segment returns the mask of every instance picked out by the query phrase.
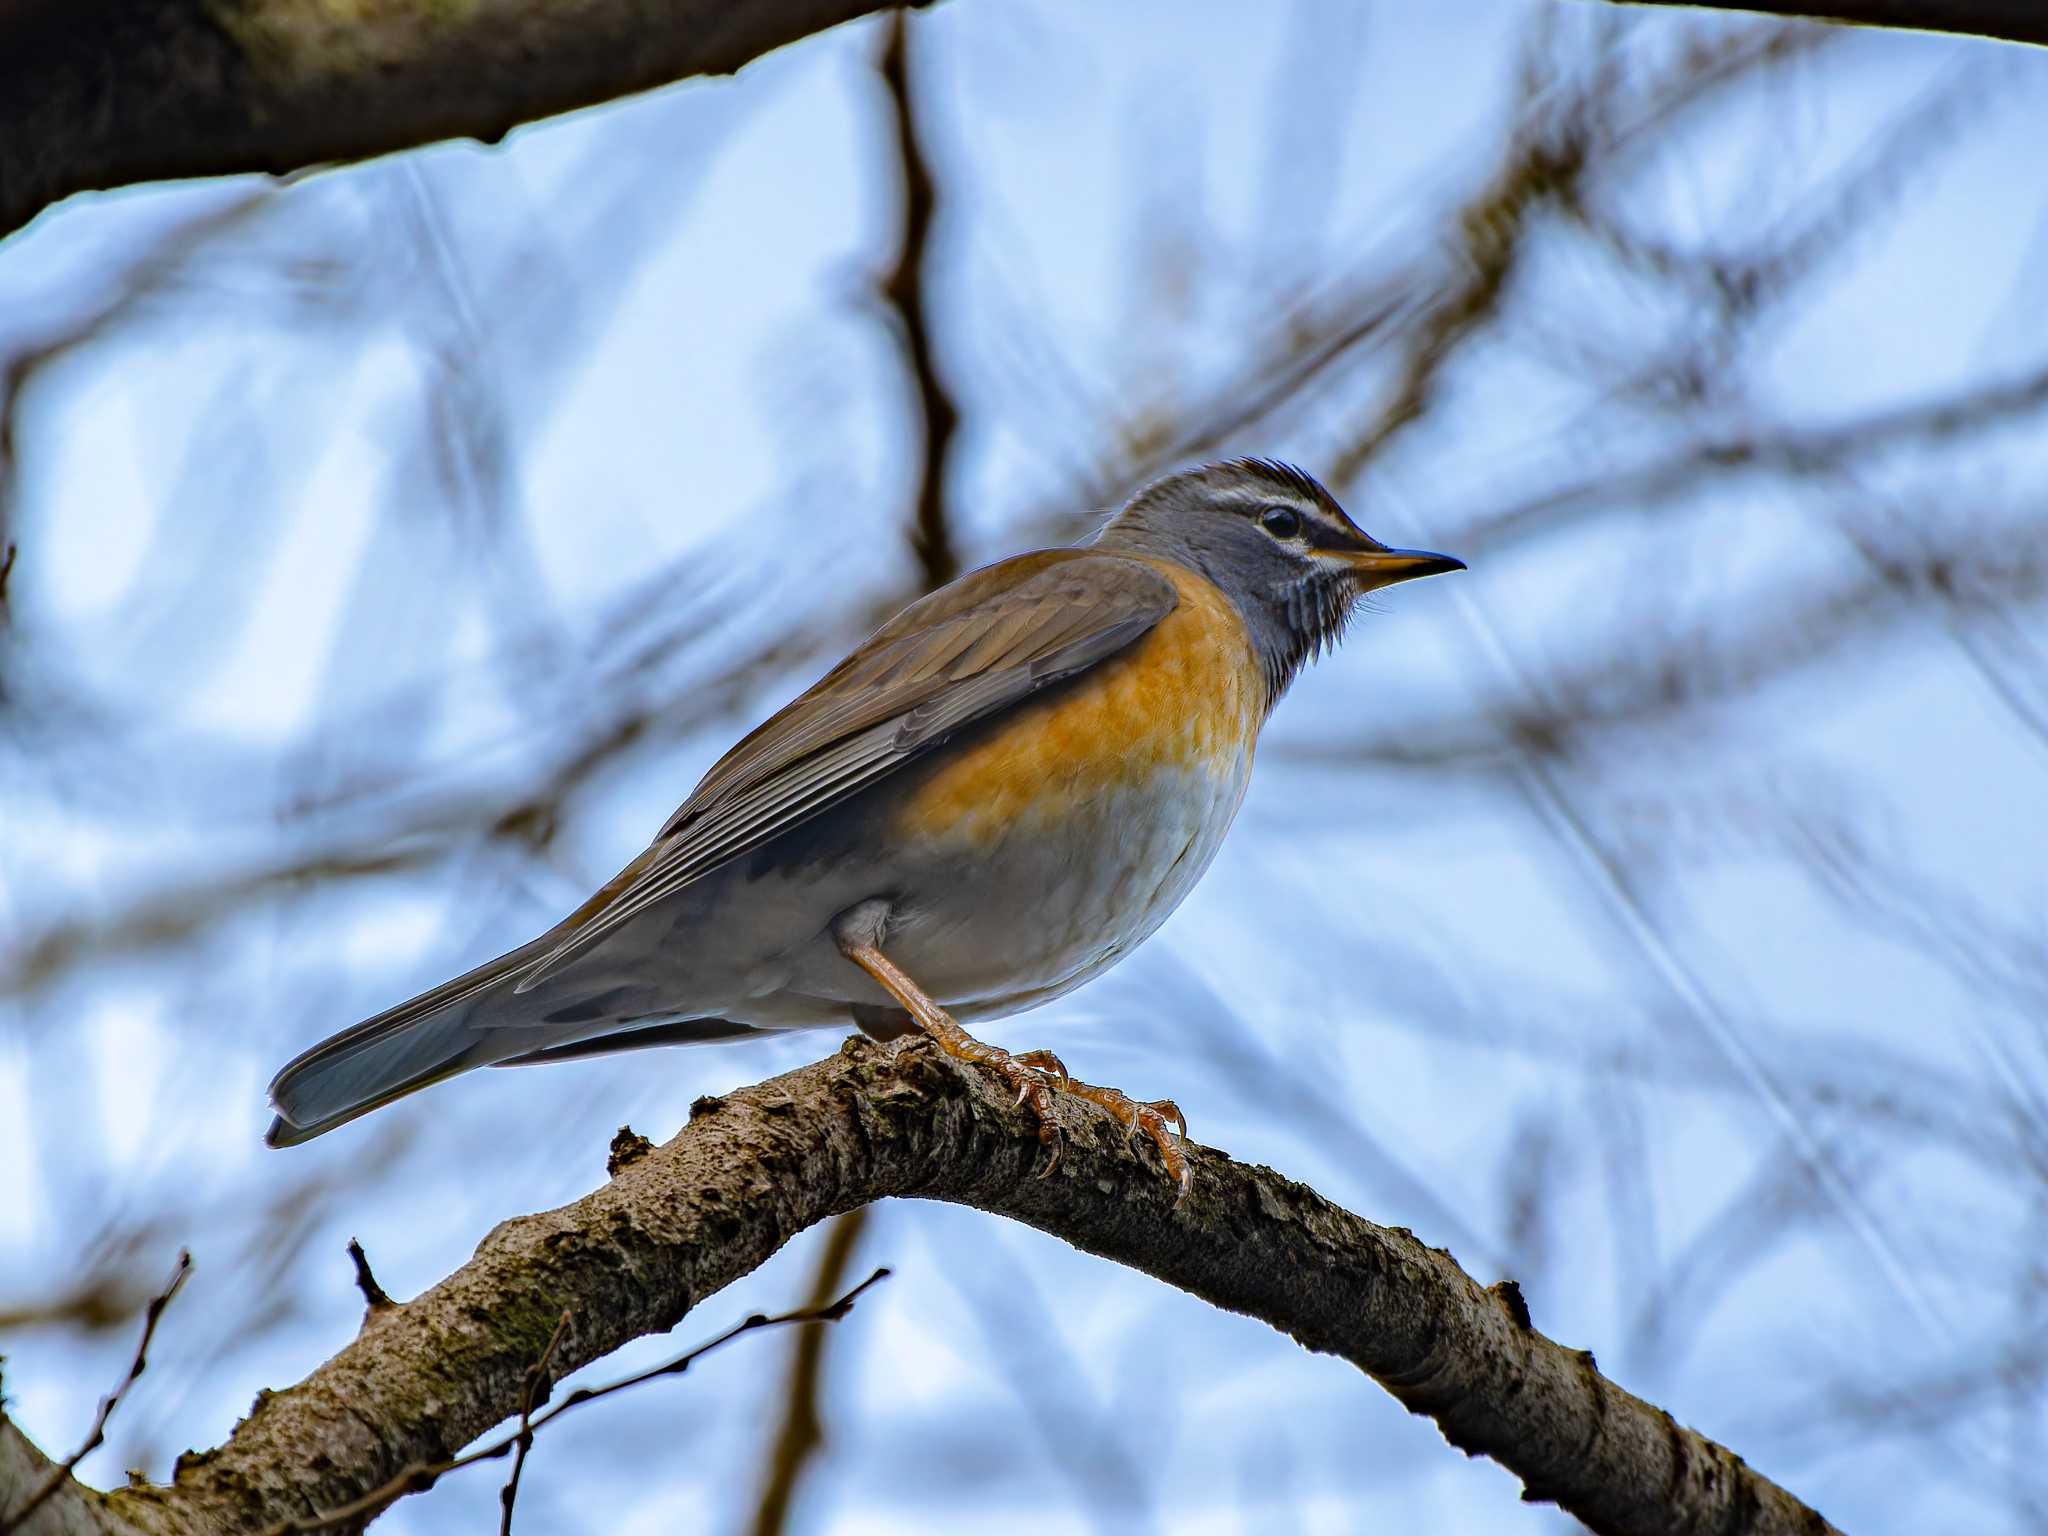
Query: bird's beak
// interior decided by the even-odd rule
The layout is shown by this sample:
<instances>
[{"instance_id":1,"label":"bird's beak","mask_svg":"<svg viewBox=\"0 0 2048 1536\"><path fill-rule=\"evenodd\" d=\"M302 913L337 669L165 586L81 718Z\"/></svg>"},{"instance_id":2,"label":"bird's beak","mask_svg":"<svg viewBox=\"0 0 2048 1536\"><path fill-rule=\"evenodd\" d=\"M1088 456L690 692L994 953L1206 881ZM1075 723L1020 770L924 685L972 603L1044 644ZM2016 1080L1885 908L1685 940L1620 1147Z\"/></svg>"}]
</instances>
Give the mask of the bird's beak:
<instances>
[{"instance_id":1,"label":"bird's beak","mask_svg":"<svg viewBox=\"0 0 2048 1536\"><path fill-rule=\"evenodd\" d=\"M1426 551L1381 548L1342 552L1341 557L1362 590L1370 590L1423 577L1466 569L1465 562L1454 557Z\"/></svg>"}]
</instances>

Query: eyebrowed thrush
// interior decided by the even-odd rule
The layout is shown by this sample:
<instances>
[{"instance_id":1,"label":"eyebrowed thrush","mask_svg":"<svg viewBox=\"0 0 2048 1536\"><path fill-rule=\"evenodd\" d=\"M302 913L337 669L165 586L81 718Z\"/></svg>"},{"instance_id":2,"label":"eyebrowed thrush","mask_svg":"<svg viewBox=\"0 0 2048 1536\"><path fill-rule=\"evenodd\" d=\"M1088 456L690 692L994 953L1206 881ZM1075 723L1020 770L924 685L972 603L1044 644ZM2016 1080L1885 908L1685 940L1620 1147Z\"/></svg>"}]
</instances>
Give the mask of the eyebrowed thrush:
<instances>
[{"instance_id":1,"label":"eyebrowed thrush","mask_svg":"<svg viewBox=\"0 0 2048 1536\"><path fill-rule=\"evenodd\" d=\"M1013 1014L1060 997L1106 969L1159 928L1208 867L1244 797L1261 726L1303 665L1336 641L1363 594L1392 583L1463 568L1450 556L1385 547L1362 532L1308 474L1268 460L1242 459L1172 474L1140 490L1086 544L1020 555L970 573L909 606L717 762L647 848L581 907L539 938L310 1048L273 1079L270 1145L294 1145L473 1066L543 1063L646 1047L851 1023L882 1039L920 1028L950 1054L995 1067L1037 1111L1052 1170L1060 1148L1049 1096L1062 1091L1091 1099L1151 1138L1184 1192L1190 1180L1179 1110L1075 1081L1049 1052L1014 1055L975 1040L956 1021Z\"/></svg>"}]
</instances>

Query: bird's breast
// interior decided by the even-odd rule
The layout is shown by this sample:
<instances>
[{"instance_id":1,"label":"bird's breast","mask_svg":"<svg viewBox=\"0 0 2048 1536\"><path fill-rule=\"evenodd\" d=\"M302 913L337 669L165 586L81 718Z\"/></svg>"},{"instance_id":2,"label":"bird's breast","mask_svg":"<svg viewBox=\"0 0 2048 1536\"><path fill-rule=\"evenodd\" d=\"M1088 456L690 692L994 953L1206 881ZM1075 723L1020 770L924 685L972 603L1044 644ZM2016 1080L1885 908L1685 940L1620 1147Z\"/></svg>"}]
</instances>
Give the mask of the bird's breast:
<instances>
[{"instance_id":1,"label":"bird's breast","mask_svg":"<svg viewBox=\"0 0 2048 1536\"><path fill-rule=\"evenodd\" d=\"M906 920L896 958L938 996L970 1017L1010 1011L1055 997L1097 974L1151 934L1196 883L1218 849L1244 795L1263 709L1263 681L1241 622L1226 600L1198 578L1163 566L1181 588L1181 602L1155 629L1117 657L952 742L915 776L894 812L894 839L914 877L905 882Z\"/></svg>"},{"instance_id":2,"label":"bird's breast","mask_svg":"<svg viewBox=\"0 0 2048 1536\"><path fill-rule=\"evenodd\" d=\"M1154 562L1176 584L1180 601L1170 614L1128 649L949 744L935 759L900 806L894 831L908 842L987 851L1021 833L1045 834L1062 823L1095 821L1105 807L1157 786L1169 797L1208 801L1210 784L1235 783L1240 794L1263 715L1263 680L1245 627L1228 600L1203 578L1164 562Z\"/></svg>"}]
</instances>

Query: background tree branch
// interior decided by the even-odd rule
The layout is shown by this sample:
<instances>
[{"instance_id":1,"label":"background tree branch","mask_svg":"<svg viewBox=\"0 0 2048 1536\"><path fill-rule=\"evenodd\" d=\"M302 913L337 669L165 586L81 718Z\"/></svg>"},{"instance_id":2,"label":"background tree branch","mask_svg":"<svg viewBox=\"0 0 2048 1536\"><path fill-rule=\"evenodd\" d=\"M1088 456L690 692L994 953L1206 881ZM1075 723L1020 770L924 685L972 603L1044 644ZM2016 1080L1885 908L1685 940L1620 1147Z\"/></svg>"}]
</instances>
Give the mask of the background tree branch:
<instances>
[{"instance_id":1,"label":"background tree branch","mask_svg":"<svg viewBox=\"0 0 2048 1536\"><path fill-rule=\"evenodd\" d=\"M799 1335L792 1350L781 1424L772 1445L752 1526L752 1536L779 1536L787 1527L799 1485L826 1437L819 1406L828 1333L814 1328ZM808 1306L822 1309L845 1287L854 1251L864 1233L870 1208L863 1205L833 1222L814 1275Z\"/></svg>"},{"instance_id":2,"label":"background tree branch","mask_svg":"<svg viewBox=\"0 0 2048 1536\"><path fill-rule=\"evenodd\" d=\"M0 5L0 236L67 195L157 179L261 171L279 173L461 137L493 142L521 123L702 74L731 73L764 52L880 7L879 0L695 0L654 8L613 0L564 6L548 0L485 0L458 6L406 3L340 8L305 0L171 0L139 7L121 0L8 0Z\"/></svg>"},{"instance_id":3,"label":"background tree branch","mask_svg":"<svg viewBox=\"0 0 2048 1536\"><path fill-rule=\"evenodd\" d=\"M888 1196L945 1200L1008 1216L1286 1332L1309 1348L1351 1360L1468 1454L1488 1455L1524 1479L1526 1500L1556 1502L1598 1532L1827 1533L1828 1522L1730 1453L1603 1378L1589 1353L1563 1348L1534 1330L1517 1286L1480 1287L1446 1252L1354 1216L1275 1172L1195 1147L1196 1191L1184 1202L1107 1118L1061 1103L1069 1149L1054 1177L1032 1178L1038 1145L999 1081L951 1064L917 1040L884 1048L856 1038L828 1059L723 1098L701 1098L683 1132L574 1205L501 1223L462 1269L416 1300L368 1316L357 1339L296 1387L263 1396L224 1446L181 1459L173 1484L49 1502L20 1536L79 1531L244 1531L348 1504L419 1464L437 1464L519 1409L538 1361L553 1382L641 1335L663 1331L813 1223ZM0 1509L41 1473L35 1453L12 1426L0 1426Z\"/></svg>"},{"instance_id":4,"label":"background tree branch","mask_svg":"<svg viewBox=\"0 0 2048 1536\"><path fill-rule=\"evenodd\" d=\"M1723 10L1849 23L1858 25L1940 32L2038 44L2048 44L2048 11L2035 0L1748 0L1738 5L1719 0L1623 0L1628 4Z\"/></svg>"}]
</instances>

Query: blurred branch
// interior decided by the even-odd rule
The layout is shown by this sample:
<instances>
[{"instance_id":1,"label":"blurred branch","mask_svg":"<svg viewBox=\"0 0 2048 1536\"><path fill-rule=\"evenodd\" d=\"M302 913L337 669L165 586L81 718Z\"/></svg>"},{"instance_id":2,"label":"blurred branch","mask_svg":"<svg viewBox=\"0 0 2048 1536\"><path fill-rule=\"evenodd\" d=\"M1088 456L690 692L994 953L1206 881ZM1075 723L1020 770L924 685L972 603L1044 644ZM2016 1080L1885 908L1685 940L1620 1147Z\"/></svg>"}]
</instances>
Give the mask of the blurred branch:
<instances>
[{"instance_id":1,"label":"blurred branch","mask_svg":"<svg viewBox=\"0 0 2048 1536\"><path fill-rule=\"evenodd\" d=\"M945 472L958 420L958 410L936 370L931 347L931 312L926 287L936 197L927 154L914 115L907 61L908 20L900 9L892 18L878 69L891 101L902 188L902 243L896 264L881 289L896 317L898 337L914 382L922 427L923 451L911 544L921 566L924 590L934 590L952 580L960 568L945 515Z\"/></svg>"},{"instance_id":2,"label":"blurred branch","mask_svg":"<svg viewBox=\"0 0 2048 1536\"><path fill-rule=\"evenodd\" d=\"M1444 212L1441 235L1413 255L1414 240L1401 241L1399 258L1371 260L1344 281L1299 302L1262 297L1258 317L1236 348L1240 361L1172 423L1123 423L1114 446L1072 492L1063 492L1059 515L1034 514L1034 530L1050 538L1074 505L1096 506L1174 465L1210 456L1256 432L1298 430L1299 420L1342 403L1381 356L1394 377L1385 397L1324 461L1328 480L1340 490L1439 405L1459 355L1501 325L1514 301L1514 279L1545 213L1585 220L1592 185L1625 171L1627 159L1668 136L1687 116L1750 83L1820 52L1838 35L1825 28L1766 24L1685 35L1671 60L1649 69L1606 46L1581 68L1561 67L1545 53L1547 38L1540 31L1524 51L1517 109L1497 162L1477 189Z\"/></svg>"},{"instance_id":3,"label":"blurred branch","mask_svg":"<svg viewBox=\"0 0 2048 1536\"><path fill-rule=\"evenodd\" d=\"M1888 406L1841 421L1819 425L1774 425L1680 447L1634 467L1617 467L1475 518L1458 533L1460 549L1489 553L1558 530L1590 512L1621 507L1642 507L1695 491L1709 475L1734 472L1770 472L1788 479L1811 478L1865 456L1942 443L2011 426L2016 420L2048 409L2048 366L1994 382L1976 381L1935 399Z\"/></svg>"},{"instance_id":4,"label":"blurred branch","mask_svg":"<svg viewBox=\"0 0 2048 1536\"><path fill-rule=\"evenodd\" d=\"M141 898L111 923L60 921L8 954L0 996L18 995L33 990L77 963L89 950L105 957L183 941L263 897L335 880L376 876L406 871L429 861L439 851L424 842L405 848L358 857L321 853L303 860L216 879L202 892L181 885Z\"/></svg>"},{"instance_id":5,"label":"blurred branch","mask_svg":"<svg viewBox=\"0 0 2048 1536\"><path fill-rule=\"evenodd\" d=\"M1739 5L1723 0L1624 0L1631 4L1726 10L1820 20L1883 28L1897 28L1975 36L2004 41L2048 44L2048 11L2035 0L1745 0Z\"/></svg>"},{"instance_id":6,"label":"blurred branch","mask_svg":"<svg viewBox=\"0 0 2048 1536\"><path fill-rule=\"evenodd\" d=\"M211 868L136 895L112 913L62 915L0 952L0 998L26 995L85 964L192 940L266 902L345 881L370 879L428 868L473 845L478 834L531 853L549 846L576 795L633 749L654 740L673 740L738 708L755 695L762 678L849 642L882 618L859 609L848 622L823 613L807 628L732 660L716 659L689 686L658 693L644 678L705 630L694 604L678 609L679 622L600 669L575 676L575 691L608 701L603 714L569 737L562 751L519 782L502 788L451 775L457 781L441 790L415 768L349 788L345 794L288 806L287 825L355 814L377 818L369 831L349 821L305 852L227 873ZM385 734L383 714L340 721L333 735L348 740Z\"/></svg>"},{"instance_id":7,"label":"blurred branch","mask_svg":"<svg viewBox=\"0 0 2048 1536\"><path fill-rule=\"evenodd\" d=\"M1458 260L1454 277L1434 299L1425 318L1409 339L1391 398L1367 427L1333 459L1330 472L1336 485L1346 485L1429 407L1453 354L1497 315L1510 281L1527 249L1526 235L1533 215L1547 203L1572 201L1595 148L1594 109L1611 93L1602 87L1612 66L1595 70L1583 89L1569 94L1562 109L1547 113L1534 105L1544 98L1544 82L1533 54L1524 63L1520 131L1493 177L1456 218Z\"/></svg>"},{"instance_id":8,"label":"blurred branch","mask_svg":"<svg viewBox=\"0 0 2048 1536\"><path fill-rule=\"evenodd\" d=\"M792 1359L782 1421L751 1530L755 1536L777 1536L785 1529L797 1486L809 1462L825 1441L818 1406L822 1380L823 1353L828 1337L822 1329L799 1334ZM869 1208L864 1206L840 1216L832 1225L813 1282L810 1305L822 1308L841 1287L854 1251L864 1232Z\"/></svg>"},{"instance_id":9,"label":"blurred branch","mask_svg":"<svg viewBox=\"0 0 2048 1536\"><path fill-rule=\"evenodd\" d=\"M1324 747L1288 746L1289 758L1435 773L1456 766L1491 773L1526 757L1583 758L1603 733L1659 725L1744 698L1850 652L1867 655L1908 635L1911 622L1933 616L1968 625L2027 609L2048 597L2048 526L2015 516L1986 527L1953 548L1904 549L1913 556L1822 579L1809 575L1747 589L1739 606L1722 603L1690 625L1674 621L1649 640L1632 631L1625 646L1607 629L1581 659L1545 659L1543 697L1507 695L1480 709L1465 705L1438 718L1401 720L1363 740Z\"/></svg>"},{"instance_id":10,"label":"blurred branch","mask_svg":"<svg viewBox=\"0 0 2048 1536\"><path fill-rule=\"evenodd\" d=\"M951 1063L917 1039L883 1047L856 1038L828 1059L721 1099L699 1099L689 1127L577 1204L500 1224L469 1263L433 1290L369 1322L355 1341L296 1387L264 1397L220 1449L182 1459L173 1485L117 1490L80 1531L261 1529L336 1508L409 1478L519 1410L524 1379L567 1309L577 1321L557 1343L558 1371L567 1375L640 1335L669 1330L692 1306L763 1263L798 1230L879 1198L935 1198L1018 1219L1355 1363L1467 1453L1488 1455L1524 1479L1527 1500L1556 1502L1598 1532L1829 1532L1832 1526L1729 1452L1604 1379L1587 1352L1565 1349L1535 1332L1512 1287L1481 1288L1446 1253L1352 1215L1281 1175L1191 1146L1196 1189L1184 1200L1108 1118L1063 1099L1067 1151L1055 1177L1035 1178L1036 1128L996 1077ZM0 1474L17 1478L35 1453L18 1431L0 1419Z\"/></svg>"},{"instance_id":11,"label":"blurred branch","mask_svg":"<svg viewBox=\"0 0 2048 1536\"><path fill-rule=\"evenodd\" d=\"M1512 286L1530 254L1533 233L1545 212L1560 212L1584 220L1592 186L1622 160L1627 150L1671 127L1690 110L1766 70L1810 53L1828 40L1823 31L1791 26L1759 26L1691 40L1672 66L1637 82L1622 51L1606 48L1568 90L1557 90L1540 31L1523 56L1516 128L1494 174L1451 220L1450 263L1404 347L1392 396L1330 460L1331 483L1346 487L1383 454L1396 436L1423 418L1446 387L1454 360L1476 339L1500 323L1513 296Z\"/></svg>"},{"instance_id":12,"label":"blurred branch","mask_svg":"<svg viewBox=\"0 0 2048 1536\"><path fill-rule=\"evenodd\" d=\"M704 0L652 10L623 0L564 6L493 0L456 6L412 2L340 8L292 0L181 0L144 6L94 0L74 5L13 5L0 18L0 236L69 194L166 178L287 171L463 137L494 143L519 124L697 75L732 73L762 53L879 8L878 0Z\"/></svg>"}]
</instances>

